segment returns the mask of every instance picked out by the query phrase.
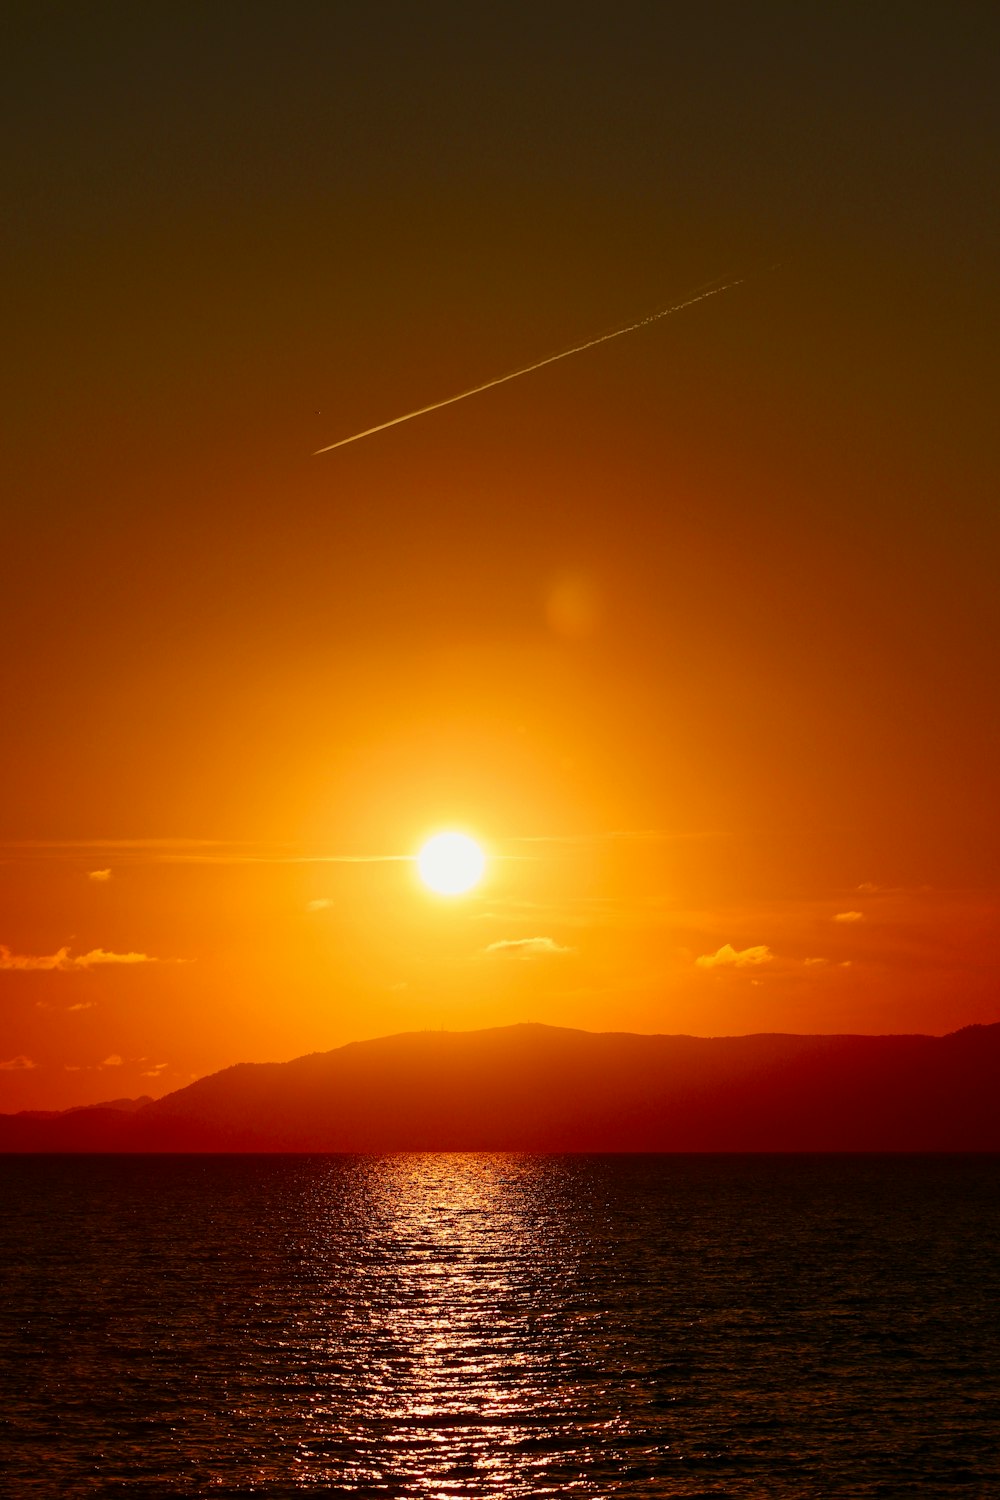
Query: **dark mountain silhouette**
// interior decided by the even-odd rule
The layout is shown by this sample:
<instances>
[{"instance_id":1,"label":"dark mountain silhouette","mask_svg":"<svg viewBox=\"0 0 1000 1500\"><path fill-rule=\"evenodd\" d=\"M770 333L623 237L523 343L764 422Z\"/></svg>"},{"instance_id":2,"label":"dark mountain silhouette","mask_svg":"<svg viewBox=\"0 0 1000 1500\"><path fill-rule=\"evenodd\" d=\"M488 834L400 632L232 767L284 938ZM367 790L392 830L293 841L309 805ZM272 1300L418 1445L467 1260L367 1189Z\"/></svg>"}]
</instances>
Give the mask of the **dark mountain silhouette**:
<instances>
[{"instance_id":1,"label":"dark mountain silhouette","mask_svg":"<svg viewBox=\"0 0 1000 1500\"><path fill-rule=\"evenodd\" d=\"M23 1111L10 1115L0 1115L0 1152L102 1151L134 1148L116 1145L119 1132L129 1118L153 1102L151 1096L145 1095L135 1099L123 1098L90 1105L75 1106L63 1111Z\"/></svg>"},{"instance_id":2,"label":"dark mountain silhouette","mask_svg":"<svg viewBox=\"0 0 1000 1500\"><path fill-rule=\"evenodd\" d=\"M153 1101L152 1096L144 1095L136 1098L124 1097L108 1101L102 1101L92 1104L73 1106L65 1110L27 1110L18 1112L17 1118L38 1120L60 1118L66 1115L95 1110L111 1110L129 1112L134 1112Z\"/></svg>"},{"instance_id":3,"label":"dark mountain silhouette","mask_svg":"<svg viewBox=\"0 0 1000 1500\"><path fill-rule=\"evenodd\" d=\"M150 1103L121 1102L45 1116L27 1114L0 1116L0 1151L227 1152L378 1152L402 1150L652 1151L1000 1151L1000 1024L968 1027L944 1037L764 1034L729 1038L593 1033L535 1024L469 1032L421 1032L383 1038L275 1064L239 1064Z\"/></svg>"}]
</instances>

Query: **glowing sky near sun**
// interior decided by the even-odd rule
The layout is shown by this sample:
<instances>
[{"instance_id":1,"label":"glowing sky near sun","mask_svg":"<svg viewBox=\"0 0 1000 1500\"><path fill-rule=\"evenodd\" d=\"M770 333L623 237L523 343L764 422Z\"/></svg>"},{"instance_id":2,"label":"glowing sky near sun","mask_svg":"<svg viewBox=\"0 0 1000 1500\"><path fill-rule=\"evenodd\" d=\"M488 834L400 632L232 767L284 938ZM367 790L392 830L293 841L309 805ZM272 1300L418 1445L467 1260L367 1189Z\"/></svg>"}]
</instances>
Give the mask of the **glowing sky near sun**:
<instances>
[{"instance_id":1,"label":"glowing sky near sun","mask_svg":"<svg viewBox=\"0 0 1000 1500\"><path fill-rule=\"evenodd\" d=\"M227 9L21 9L0 58L14 177L0 262L11 305L5 336L0 834L0 1110L161 1092L234 1061L279 1059L397 1030L538 1022L646 1032L935 1031L995 1019L1000 971L996 370L996 22L992 12L757 6L715 12L669 7L394 7L301 4ZM486 856L481 879L448 896L424 884L417 855L432 833L466 833ZM733 281L668 319L648 313Z\"/></svg>"}]
</instances>

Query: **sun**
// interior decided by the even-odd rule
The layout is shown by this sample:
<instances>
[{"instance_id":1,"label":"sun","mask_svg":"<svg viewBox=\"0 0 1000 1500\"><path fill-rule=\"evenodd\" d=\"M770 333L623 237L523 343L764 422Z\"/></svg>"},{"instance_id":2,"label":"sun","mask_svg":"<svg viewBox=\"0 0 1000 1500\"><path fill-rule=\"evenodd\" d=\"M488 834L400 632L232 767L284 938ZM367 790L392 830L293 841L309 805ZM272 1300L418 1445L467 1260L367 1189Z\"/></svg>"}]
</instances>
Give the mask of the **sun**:
<instances>
[{"instance_id":1,"label":"sun","mask_svg":"<svg viewBox=\"0 0 1000 1500\"><path fill-rule=\"evenodd\" d=\"M476 841L464 833L444 832L431 837L421 848L417 856L417 865L420 877L429 889L440 895L459 895L472 889L482 879L486 864L485 854Z\"/></svg>"}]
</instances>

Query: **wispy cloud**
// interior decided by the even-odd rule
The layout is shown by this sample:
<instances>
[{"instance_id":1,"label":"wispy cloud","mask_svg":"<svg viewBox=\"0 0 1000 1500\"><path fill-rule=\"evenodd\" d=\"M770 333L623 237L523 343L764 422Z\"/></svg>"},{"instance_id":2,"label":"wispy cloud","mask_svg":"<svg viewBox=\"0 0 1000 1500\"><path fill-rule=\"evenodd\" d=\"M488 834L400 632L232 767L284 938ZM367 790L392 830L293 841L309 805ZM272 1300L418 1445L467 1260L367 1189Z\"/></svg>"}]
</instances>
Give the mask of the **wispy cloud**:
<instances>
[{"instance_id":1,"label":"wispy cloud","mask_svg":"<svg viewBox=\"0 0 1000 1500\"><path fill-rule=\"evenodd\" d=\"M31 1070L37 1068L38 1064L25 1055L22 1054L5 1061L0 1061L0 1071L20 1071Z\"/></svg>"},{"instance_id":2,"label":"wispy cloud","mask_svg":"<svg viewBox=\"0 0 1000 1500\"><path fill-rule=\"evenodd\" d=\"M743 950L737 950L729 943L722 945L714 954L698 956L695 960L695 966L705 969L720 967L744 968L762 965L772 962L773 956L767 944L749 947Z\"/></svg>"},{"instance_id":3,"label":"wispy cloud","mask_svg":"<svg viewBox=\"0 0 1000 1500\"><path fill-rule=\"evenodd\" d=\"M161 838L153 839L40 840L0 841L0 861L76 859L87 854L94 856L115 854L117 863L196 864L238 865L251 864L360 864L410 862L416 858L415 853L309 853L294 843L220 841L204 839ZM88 872L88 878L111 878L111 871Z\"/></svg>"},{"instance_id":4,"label":"wispy cloud","mask_svg":"<svg viewBox=\"0 0 1000 1500\"><path fill-rule=\"evenodd\" d=\"M0 840L0 862L78 860L89 855L96 861L112 856L116 865L157 864L239 866L244 865L361 865L414 862L417 852L316 852L291 841L244 841L189 838L97 838L89 840ZM717 829L686 831L651 829L629 829L570 834L538 834L517 836L501 841L509 849L519 846L572 847L619 843L649 844L724 838L732 835ZM526 849L521 854L495 848L490 851L490 861L524 860L536 857ZM87 872L87 878L98 882L114 879L112 869L100 867Z\"/></svg>"},{"instance_id":5,"label":"wispy cloud","mask_svg":"<svg viewBox=\"0 0 1000 1500\"><path fill-rule=\"evenodd\" d=\"M864 920L864 916L863 912L851 910L835 914L832 919L835 922L845 924L857 923Z\"/></svg>"},{"instance_id":6,"label":"wispy cloud","mask_svg":"<svg viewBox=\"0 0 1000 1500\"><path fill-rule=\"evenodd\" d=\"M362 865L405 862L414 863L417 857L415 853L361 854L241 853L236 850L216 853L179 852L157 855L157 862L182 864L187 863L229 865Z\"/></svg>"},{"instance_id":7,"label":"wispy cloud","mask_svg":"<svg viewBox=\"0 0 1000 1500\"><path fill-rule=\"evenodd\" d=\"M112 854L127 859L138 857L154 859L189 853L260 848L258 844L202 839L174 838L147 838L137 839L96 838L92 839L44 839L0 840L0 859L77 859L87 854L98 856ZM99 872L87 872L89 877Z\"/></svg>"},{"instance_id":8,"label":"wispy cloud","mask_svg":"<svg viewBox=\"0 0 1000 1500\"><path fill-rule=\"evenodd\" d=\"M733 278L696 292L685 299L614 330L598 335L520 368L489 380L452 396L444 398L345 437L314 451L314 455L324 454L486 391L559 361L615 339L723 293L742 284L742 278Z\"/></svg>"},{"instance_id":9,"label":"wispy cloud","mask_svg":"<svg viewBox=\"0 0 1000 1500\"><path fill-rule=\"evenodd\" d=\"M124 1060L121 1055L114 1053L104 1059L98 1066L103 1069L123 1066Z\"/></svg>"},{"instance_id":10,"label":"wispy cloud","mask_svg":"<svg viewBox=\"0 0 1000 1500\"><path fill-rule=\"evenodd\" d=\"M485 954L505 957L526 958L570 954L573 948L561 945L550 937L538 936L529 938L501 940L491 943L483 950Z\"/></svg>"},{"instance_id":11,"label":"wispy cloud","mask_svg":"<svg viewBox=\"0 0 1000 1500\"><path fill-rule=\"evenodd\" d=\"M108 951L98 948L69 961L71 967L86 969L96 966L105 965L127 965L155 963L160 961L144 953L130 952L121 954Z\"/></svg>"},{"instance_id":12,"label":"wispy cloud","mask_svg":"<svg viewBox=\"0 0 1000 1500\"><path fill-rule=\"evenodd\" d=\"M154 838L39 839L0 840L0 847L5 849L51 851L63 850L76 852L89 850L182 849L193 847L232 847L238 842L212 839L168 838Z\"/></svg>"},{"instance_id":13,"label":"wispy cloud","mask_svg":"<svg viewBox=\"0 0 1000 1500\"><path fill-rule=\"evenodd\" d=\"M55 971L68 972L87 969L103 965L129 965L160 962L155 958L142 953L132 952L120 954L98 948L74 957L66 946L51 955L21 955L12 953L7 946L0 944L0 970L15 971Z\"/></svg>"},{"instance_id":14,"label":"wispy cloud","mask_svg":"<svg viewBox=\"0 0 1000 1500\"><path fill-rule=\"evenodd\" d=\"M317 912L329 908L332 904L331 900L327 898L317 898L306 902L306 910L311 913Z\"/></svg>"},{"instance_id":15,"label":"wispy cloud","mask_svg":"<svg viewBox=\"0 0 1000 1500\"><path fill-rule=\"evenodd\" d=\"M588 845L611 842L661 843L689 840L724 838L731 835L720 830L677 831L652 829L616 830L568 834L523 835L512 838L509 842L516 843L563 845Z\"/></svg>"}]
</instances>

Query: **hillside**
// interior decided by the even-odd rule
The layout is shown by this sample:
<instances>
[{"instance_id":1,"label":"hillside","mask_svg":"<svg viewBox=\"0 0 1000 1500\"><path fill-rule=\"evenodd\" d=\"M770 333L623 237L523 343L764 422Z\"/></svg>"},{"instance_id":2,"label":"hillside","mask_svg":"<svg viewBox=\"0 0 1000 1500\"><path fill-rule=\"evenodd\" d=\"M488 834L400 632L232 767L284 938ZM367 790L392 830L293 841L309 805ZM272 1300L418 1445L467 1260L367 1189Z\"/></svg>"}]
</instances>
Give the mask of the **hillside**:
<instances>
[{"instance_id":1,"label":"hillside","mask_svg":"<svg viewBox=\"0 0 1000 1500\"><path fill-rule=\"evenodd\" d=\"M281 1063L236 1065L153 1102L79 1110L46 1116L0 1115L0 1151L355 1152L410 1150L673 1151L937 1151L1000 1150L1000 1025L968 1027L944 1037L763 1034L728 1038L593 1033L531 1024L471 1032L421 1032L367 1041Z\"/></svg>"}]
</instances>

